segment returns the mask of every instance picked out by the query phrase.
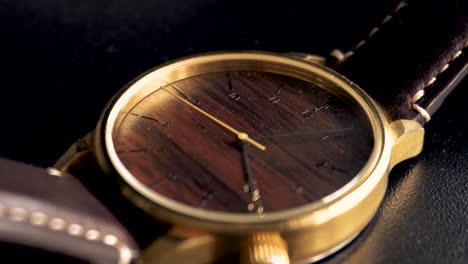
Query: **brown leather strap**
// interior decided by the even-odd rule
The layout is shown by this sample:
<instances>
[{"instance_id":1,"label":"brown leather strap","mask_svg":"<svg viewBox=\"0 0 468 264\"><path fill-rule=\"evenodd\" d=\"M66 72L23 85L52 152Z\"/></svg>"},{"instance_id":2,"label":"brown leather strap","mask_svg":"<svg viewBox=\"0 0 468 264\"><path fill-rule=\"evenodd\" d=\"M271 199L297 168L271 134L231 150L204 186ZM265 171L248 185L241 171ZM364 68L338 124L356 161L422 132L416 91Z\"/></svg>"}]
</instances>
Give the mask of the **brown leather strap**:
<instances>
[{"instance_id":1,"label":"brown leather strap","mask_svg":"<svg viewBox=\"0 0 468 264\"><path fill-rule=\"evenodd\" d=\"M89 263L130 263L136 256L136 245L128 233L109 211L74 178L55 169L48 170L1 158L0 160L0 243L41 249L42 250L63 255Z\"/></svg>"},{"instance_id":2,"label":"brown leather strap","mask_svg":"<svg viewBox=\"0 0 468 264\"><path fill-rule=\"evenodd\" d=\"M449 93L468 72L468 2L456 0L405 0L398 3L394 9L383 19L381 24L374 27L353 47L347 52L340 53L334 52L329 64L334 64L332 59L338 59L336 70L354 82L362 88L382 106L391 120L400 119L415 119L422 123L427 122Z\"/></svg>"}]
</instances>

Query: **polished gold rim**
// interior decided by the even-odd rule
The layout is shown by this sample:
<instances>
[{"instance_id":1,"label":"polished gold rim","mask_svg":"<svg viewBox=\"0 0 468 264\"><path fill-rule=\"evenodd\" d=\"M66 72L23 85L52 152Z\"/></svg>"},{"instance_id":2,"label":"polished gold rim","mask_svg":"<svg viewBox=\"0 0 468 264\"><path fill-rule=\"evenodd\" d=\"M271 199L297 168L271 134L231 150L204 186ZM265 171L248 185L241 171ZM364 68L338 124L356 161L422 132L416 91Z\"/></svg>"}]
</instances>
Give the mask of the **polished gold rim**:
<instances>
[{"instance_id":1,"label":"polished gold rim","mask_svg":"<svg viewBox=\"0 0 468 264\"><path fill-rule=\"evenodd\" d=\"M352 83L331 70L296 59L275 54L259 52L237 52L235 53L216 53L187 58L150 71L131 85L114 101L106 115L102 120L101 133L104 137L102 144L104 148L100 150L105 155L97 155L105 158L104 164L119 175L123 181L125 192L135 203L159 218L176 223L188 223L205 228L218 230L245 231L261 228L286 230L295 229L326 222L347 211L361 202L375 187L388 170L388 161L390 157L390 147L384 141L389 139L386 135L385 122L383 116L371 99ZM374 134L375 146L369 161L355 178L342 188L318 201L311 204L279 212L267 213L261 216L231 213L222 213L204 210L185 205L167 198L154 192L136 180L120 161L114 148L111 135L118 113L168 83L192 76L215 71L224 71L227 70L259 70L288 75L308 81L317 80L335 84L332 89L340 89L334 92L344 93L355 101L368 115ZM98 137L98 141L103 140Z\"/></svg>"}]
</instances>

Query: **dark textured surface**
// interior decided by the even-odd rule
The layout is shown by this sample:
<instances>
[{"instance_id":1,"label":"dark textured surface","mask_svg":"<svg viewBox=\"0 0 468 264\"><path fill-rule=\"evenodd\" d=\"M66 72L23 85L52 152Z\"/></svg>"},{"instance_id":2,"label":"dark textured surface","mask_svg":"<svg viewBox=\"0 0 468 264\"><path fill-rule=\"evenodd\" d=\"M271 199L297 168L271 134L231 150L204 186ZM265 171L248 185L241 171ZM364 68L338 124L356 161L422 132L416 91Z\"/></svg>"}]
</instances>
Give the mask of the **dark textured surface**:
<instances>
[{"instance_id":1,"label":"dark textured surface","mask_svg":"<svg viewBox=\"0 0 468 264\"><path fill-rule=\"evenodd\" d=\"M204 51L234 49L257 49L271 51L303 51L327 55L332 48L348 48L385 16L385 7L396 1L329 1L319 4L314 1L288 1L287 5L244 1L217 2L213 1L144 1L28 1L0 0L0 52L2 71L0 134L0 156L6 157L42 166L50 166L72 142L93 128L102 109L112 94L135 76L153 66L178 57ZM371 224L355 242L323 262L328 263L464 263L468 261L468 174L468 113L463 107L468 96L468 82L464 80L426 126L427 130L426 144L420 156L398 166L391 175L389 190L380 211Z\"/></svg>"}]
</instances>

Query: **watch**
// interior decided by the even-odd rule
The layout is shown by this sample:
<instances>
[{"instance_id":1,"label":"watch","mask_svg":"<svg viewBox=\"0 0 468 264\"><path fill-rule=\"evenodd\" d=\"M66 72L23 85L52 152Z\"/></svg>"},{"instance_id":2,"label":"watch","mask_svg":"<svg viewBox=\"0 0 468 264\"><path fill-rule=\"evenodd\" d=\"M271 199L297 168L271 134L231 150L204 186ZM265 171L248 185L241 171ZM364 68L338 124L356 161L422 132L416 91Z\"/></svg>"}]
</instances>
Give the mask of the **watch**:
<instances>
[{"instance_id":1,"label":"watch","mask_svg":"<svg viewBox=\"0 0 468 264\"><path fill-rule=\"evenodd\" d=\"M442 6L431 3L405 2L387 17L382 25L372 30L370 36L349 52L334 52L328 63L345 77L329 69L285 55L257 52L215 53L187 58L152 70L130 84L113 99L104 113L96 132L78 142L57 166L72 173L85 182L97 182L89 185L117 215L120 208L105 197L114 184L130 202L161 222L161 235L143 251L143 260L206 260L232 252L241 252L246 262L261 262L263 257L295 262L316 260L338 249L357 235L372 217L384 193L388 170L399 161L417 154L422 145L422 128L419 124L429 119L442 99L466 71L466 25L464 11L454 2ZM393 73L377 69L383 62L387 65L395 65ZM450 19L439 20L431 17L439 12ZM416 16L411 15L428 9L433 11ZM424 32L426 28L440 28L432 32ZM270 252L265 255L255 255L259 252ZM411 41L400 36L412 36Z\"/></svg>"}]
</instances>

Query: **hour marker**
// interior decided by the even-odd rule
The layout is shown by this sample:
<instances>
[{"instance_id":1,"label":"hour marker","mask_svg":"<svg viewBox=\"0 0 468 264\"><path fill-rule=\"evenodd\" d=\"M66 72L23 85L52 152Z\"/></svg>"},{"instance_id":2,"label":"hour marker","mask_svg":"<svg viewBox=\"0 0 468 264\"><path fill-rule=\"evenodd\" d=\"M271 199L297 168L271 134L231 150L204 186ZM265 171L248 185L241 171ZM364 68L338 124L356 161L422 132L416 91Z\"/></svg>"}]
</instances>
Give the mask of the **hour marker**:
<instances>
[{"instance_id":1,"label":"hour marker","mask_svg":"<svg viewBox=\"0 0 468 264\"><path fill-rule=\"evenodd\" d=\"M211 192L204 192L202 195L205 199L210 200L212 200L214 197L214 193L210 191Z\"/></svg>"},{"instance_id":2,"label":"hour marker","mask_svg":"<svg viewBox=\"0 0 468 264\"><path fill-rule=\"evenodd\" d=\"M331 166L331 168L334 172L335 171L342 173L346 173L348 172L344 169L333 166Z\"/></svg>"},{"instance_id":3,"label":"hour marker","mask_svg":"<svg viewBox=\"0 0 468 264\"><path fill-rule=\"evenodd\" d=\"M248 210L250 211L254 211L253 210L255 207L256 206L252 203L251 202L248 206Z\"/></svg>"},{"instance_id":4,"label":"hour marker","mask_svg":"<svg viewBox=\"0 0 468 264\"><path fill-rule=\"evenodd\" d=\"M336 167L328 162L329 161L325 161L321 162L317 164L316 163L316 167L320 168L321 167L330 169L330 170L342 173L346 173L348 172L344 169Z\"/></svg>"},{"instance_id":5,"label":"hour marker","mask_svg":"<svg viewBox=\"0 0 468 264\"><path fill-rule=\"evenodd\" d=\"M317 108L314 108L314 112L315 111L325 110L329 108L329 105L326 104Z\"/></svg>"},{"instance_id":6,"label":"hour marker","mask_svg":"<svg viewBox=\"0 0 468 264\"><path fill-rule=\"evenodd\" d=\"M141 118L145 120L148 120L156 122L163 125L165 127L169 127L172 123L172 121L167 121L163 123L158 119L153 117L143 115L139 115L135 114L135 115L140 117ZM148 124L148 128L146 129L151 130L151 128L147 122L146 123Z\"/></svg>"},{"instance_id":7,"label":"hour marker","mask_svg":"<svg viewBox=\"0 0 468 264\"><path fill-rule=\"evenodd\" d=\"M118 153L128 153L143 152L148 151L148 149L147 148L144 148L140 149L126 150L122 150L116 152Z\"/></svg>"},{"instance_id":8,"label":"hour marker","mask_svg":"<svg viewBox=\"0 0 468 264\"><path fill-rule=\"evenodd\" d=\"M208 202L208 200L206 199L204 199L200 202L199 207L204 208L205 208Z\"/></svg>"},{"instance_id":9,"label":"hour marker","mask_svg":"<svg viewBox=\"0 0 468 264\"><path fill-rule=\"evenodd\" d=\"M240 99L240 96L235 92L232 93L227 96L232 100L236 101Z\"/></svg>"},{"instance_id":10,"label":"hour marker","mask_svg":"<svg viewBox=\"0 0 468 264\"><path fill-rule=\"evenodd\" d=\"M279 99L275 96L272 97L268 99L268 100L274 104L275 104L281 100Z\"/></svg>"},{"instance_id":11,"label":"hour marker","mask_svg":"<svg viewBox=\"0 0 468 264\"><path fill-rule=\"evenodd\" d=\"M304 190L302 186L298 186L295 188L295 192L298 193L303 193L303 189Z\"/></svg>"},{"instance_id":12,"label":"hour marker","mask_svg":"<svg viewBox=\"0 0 468 264\"><path fill-rule=\"evenodd\" d=\"M169 173L166 177L171 180L176 180L177 178L177 176L173 173Z\"/></svg>"},{"instance_id":13,"label":"hour marker","mask_svg":"<svg viewBox=\"0 0 468 264\"><path fill-rule=\"evenodd\" d=\"M328 134L327 136L323 136L321 139L321 140L325 140L329 138Z\"/></svg>"},{"instance_id":14,"label":"hour marker","mask_svg":"<svg viewBox=\"0 0 468 264\"><path fill-rule=\"evenodd\" d=\"M328 167L329 163L328 161L325 161L321 162L317 164L316 163L316 167L326 167L324 168Z\"/></svg>"},{"instance_id":15,"label":"hour marker","mask_svg":"<svg viewBox=\"0 0 468 264\"><path fill-rule=\"evenodd\" d=\"M142 115L139 117L146 119L160 123L160 122L161 121L156 118Z\"/></svg>"},{"instance_id":16,"label":"hour marker","mask_svg":"<svg viewBox=\"0 0 468 264\"><path fill-rule=\"evenodd\" d=\"M305 118L309 118L313 116L313 113L309 111L311 110L307 109L300 114Z\"/></svg>"}]
</instances>

